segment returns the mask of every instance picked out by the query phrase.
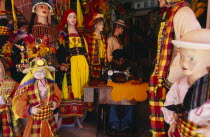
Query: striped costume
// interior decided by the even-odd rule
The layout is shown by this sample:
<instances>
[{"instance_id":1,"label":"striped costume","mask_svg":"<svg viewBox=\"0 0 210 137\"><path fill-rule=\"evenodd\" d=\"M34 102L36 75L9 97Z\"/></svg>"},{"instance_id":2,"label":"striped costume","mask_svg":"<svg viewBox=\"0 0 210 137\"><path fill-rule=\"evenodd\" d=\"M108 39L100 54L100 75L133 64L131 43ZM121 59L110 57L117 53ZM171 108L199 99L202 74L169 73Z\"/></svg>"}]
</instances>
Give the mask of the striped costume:
<instances>
[{"instance_id":1,"label":"striped costume","mask_svg":"<svg viewBox=\"0 0 210 137\"><path fill-rule=\"evenodd\" d=\"M0 126L0 132L2 133L2 137L13 137L20 136L20 130L19 126L18 121L14 119L14 115L12 111L11 105L6 105L10 103L11 103L13 97L17 88L18 84L18 83L11 79L7 78L7 79L1 81L0 84Z\"/></svg>"},{"instance_id":2,"label":"striped costume","mask_svg":"<svg viewBox=\"0 0 210 137\"><path fill-rule=\"evenodd\" d=\"M183 1L177 3L174 7L167 12L165 12L163 16L163 20L161 23L161 25L158 37L158 43L155 68L150 78L149 83L149 98L150 110L151 114L150 117L150 121L151 131L154 137L165 137L164 121L163 114L161 110L161 108L165 99L167 85L165 85L165 80L167 77L168 72L171 59L171 55L173 47L171 42L172 36L174 32L174 28L173 20L175 15L179 9L185 6L188 6L188 3L187 3Z\"/></svg>"},{"instance_id":3,"label":"striped costume","mask_svg":"<svg viewBox=\"0 0 210 137\"><path fill-rule=\"evenodd\" d=\"M53 80L47 79L46 82L46 86L48 90L46 97L42 99L39 94L36 78L35 80L34 78L19 86L14 98L13 103L13 109L18 119L19 118L28 118L28 122L23 136L26 137L32 137L30 136L36 137L40 137L44 136L49 137L57 137L57 133L56 124L53 116L53 112L54 111L50 110L52 102L52 101L56 101L59 107L61 93L58 87ZM39 114L31 114L30 111L31 107L37 105L40 104L39 108L42 109L37 113Z\"/></svg>"},{"instance_id":4,"label":"striped costume","mask_svg":"<svg viewBox=\"0 0 210 137\"><path fill-rule=\"evenodd\" d=\"M87 35L86 39L88 44L88 53L90 60L90 74L91 80L97 79L101 78L101 75L102 67L106 65L107 59L106 55L107 49L105 37L102 35L101 34L101 38L96 37L96 36L95 32L90 33L92 34Z\"/></svg>"}]
</instances>

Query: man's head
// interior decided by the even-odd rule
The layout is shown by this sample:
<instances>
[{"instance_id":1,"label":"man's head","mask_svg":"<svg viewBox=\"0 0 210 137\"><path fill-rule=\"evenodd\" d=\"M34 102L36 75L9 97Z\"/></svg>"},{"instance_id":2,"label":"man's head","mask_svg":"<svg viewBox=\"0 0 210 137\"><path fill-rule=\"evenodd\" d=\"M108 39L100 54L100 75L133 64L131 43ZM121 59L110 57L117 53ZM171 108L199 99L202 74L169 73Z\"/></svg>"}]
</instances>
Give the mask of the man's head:
<instances>
[{"instance_id":1,"label":"man's head","mask_svg":"<svg viewBox=\"0 0 210 137\"><path fill-rule=\"evenodd\" d=\"M125 22L123 20L119 19L120 20L117 20L113 23L115 23L114 26L114 32L118 32L116 33L121 34L124 32L124 29L126 26Z\"/></svg>"},{"instance_id":2,"label":"man's head","mask_svg":"<svg viewBox=\"0 0 210 137\"><path fill-rule=\"evenodd\" d=\"M112 54L113 58L113 62L114 62L119 65L122 65L124 63L125 59L125 54L123 50L121 49L117 49L115 50L114 50Z\"/></svg>"}]
</instances>

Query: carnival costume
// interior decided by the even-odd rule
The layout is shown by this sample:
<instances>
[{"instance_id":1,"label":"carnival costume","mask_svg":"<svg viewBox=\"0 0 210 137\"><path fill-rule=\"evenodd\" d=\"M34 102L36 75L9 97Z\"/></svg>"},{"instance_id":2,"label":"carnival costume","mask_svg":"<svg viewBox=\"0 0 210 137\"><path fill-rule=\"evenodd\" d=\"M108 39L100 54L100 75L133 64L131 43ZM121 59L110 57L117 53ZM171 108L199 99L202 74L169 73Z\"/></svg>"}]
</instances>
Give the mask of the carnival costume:
<instances>
[{"instance_id":1,"label":"carnival costume","mask_svg":"<svg viewBox=\"0 0 210 137\"><path fill-rule=\"evenodd\" d=\"M157 43L157 51L155 67L149 81L149 95L150 111L151 113L150 118L151 132L152 132L154 136L163 136L165 135L163 115L161 111L161 107L163 106L163 101L165 100L166 92L171 85L171 81L166 80L169 75L168 72L169 72L169 68L170 66L177 67L173 70L170 68L171 73L169 78L173 78L173 80L179 76L180 79L181 75L183 78L183 74L181 73L181 69L178 63L178 60L179 54L173 58L171 53L175 52L175 49L173 52L173 47L171 43L171 40L174 35L176 39L180 39L180 38L183 34L187 32L195 29L200 28L200 26L194 15L193 11L188 7L188 3L183 1L181 1L177 3L173 7L168 9L163 15L163 16L159 33ZM175 71L177 72L172 72Z\"/></svg>"},{"instance_id":2,"label":"carnival costume","mask_svg":"<svg viewBox=\"0 0 210 137\"><path fill-rule=\"evenodd\" d=\"M17 120L15 120L14 114L12 110L12 100L14 96L16 90L18 86L18 83L12 79L5 75L6 74L5 70L9 69L8 63L7 65L4 58L0 58L0 66L4 72L4 74L2 74L4 78L4 79L0 81L0 120L1 124L0 131L2 133L2 137L16 137L21 136L20 126Z\"/></svg>"},{"instance_id":3,"label":"carnival costume","mask_svg":"<svg viewBox=\"0 0 210 137\"><path fill-rule=\"evenodd\" d=\"M102 68L102 67L106 65L107 59L106 55L107 50L106 41L104 35L100 35L102 36L99 38L96 36L96 32L94 30L93 32L85 37L87 41L88 45L88 53L90 61L90 74L91 80L99 79L101 78ZM90 23L91 27L92 26L100 22L104 22L104 19L102 15L98 13L93 19Z\"/></svg>"},{"instance_id":4,"label":"carnival costume","mask_svg":"<svg viewBox=\"0 0 210 137\"><path fill-rule=\"evenodd\" d=\"M38 137L42 136L51 137L55 137L57 136L57 132L56 125L53 115L53 110L51 110L53 101L56 101L58 107L60 105L61 99L61 92L52 77L50 73L50 71L54 71L55 69L47 64L46 60L45 60L41 58L35 58L34 60L30 62L30 67L28 68L23 70L23 73L27 73L23 80L21 82L15 94L15 96L13 100L13 110L15 114L16 119L21 118L28 118L28 122L25 129L23 137L28 137L33 136ZM37 70L45 70L46 72L45 83L47 85L44 85L47 89L45 96L42 96L38 88L38 83L39 79L35 79L33 75ZM40 110L39 110L37 114L33 114L31 111L32 107L39 105Z\"/></svg>"},{"instance_id":5,"label":"carnival costume","mask_svg":"<svg viewBox=\"0 0 210 137\"><path fill-rule=\"evenodd\" d=\"M70 34L63 32L61 36L61 39L63 39L61 44L65 45L66 51L67 64L69 65L69 70L64 76L62 87L63 96L62 97L62 104L61 104L59 116L64 118L65 117L76 117L74 116L82 117L83 115L83 93L84 95L83 86L88 85L89 75L88 57L87 53L88 49L87 48L87 44L82 34ZM67 16L71 13L75 13L76 15L75 11L71 10L67 10L64 14L59 29L62 29L63 27L67 21ZM73 97L72 99L71 92L73 93Z\"/></svg>"}]
</instances>

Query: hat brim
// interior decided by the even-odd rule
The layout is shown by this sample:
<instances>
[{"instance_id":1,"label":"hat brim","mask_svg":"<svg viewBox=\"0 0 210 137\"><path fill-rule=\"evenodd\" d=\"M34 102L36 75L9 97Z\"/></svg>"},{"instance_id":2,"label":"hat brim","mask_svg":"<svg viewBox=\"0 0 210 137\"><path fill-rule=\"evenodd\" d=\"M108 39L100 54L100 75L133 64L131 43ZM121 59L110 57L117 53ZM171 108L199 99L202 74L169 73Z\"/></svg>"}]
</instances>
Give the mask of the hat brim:
<instances>
[{"instance_id":1,"label":"hat brim","mask_svg":"<svg viewBox=\"0 0 210 137\"><path fill-rule=\"evenodd\" d=\"M124 24L120 22L118 22L116 21L115 23L124 27L126 27L126 24Z\"/></svg>"},{"instance_id":2,"label":"hat brim","mask_svg":"<svg viewBox=\"0 0 210 137\"><path fill-rule=\"evenodd\" d=\"M210 44L206 44L198 43L188 42L177 40L172 40L172 42L175 46L183 48L194 49L199 49L203 50L201 49L206 50L204 49L209 50L210 50Z\"/></svg>"},{"instance_id":3,"label":"hat brim","mask_svg":"<svg viewBox=\"0 0 210 137\"><path fill-rule=\"evenodd\" d=\"M50 72L55 71L55 68L51 66L44 66L40 67L35 67L38 68L48 68ZM24 74L28 73L31 69L35 69L33 68L26 68L28 69L24 69L23 72Z\"/></svg>"}]
</instances>

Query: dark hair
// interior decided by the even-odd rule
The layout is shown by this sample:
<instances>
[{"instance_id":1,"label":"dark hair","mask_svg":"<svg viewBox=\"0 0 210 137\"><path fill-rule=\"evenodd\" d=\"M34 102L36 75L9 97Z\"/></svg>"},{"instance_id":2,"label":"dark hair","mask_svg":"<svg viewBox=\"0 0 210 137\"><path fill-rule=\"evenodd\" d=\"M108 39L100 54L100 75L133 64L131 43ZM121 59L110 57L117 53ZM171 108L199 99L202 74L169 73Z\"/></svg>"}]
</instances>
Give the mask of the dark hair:
<instances>
[{"instance_id":1,"label":"dark hair","mask_svg":"<svg viewBox=\"0 0 210 137\"><path fill-rule=\"evenodd\" d=\"M120 49L117 49L113 51L112 54L114 60L120 60L121 58L125 58L126 57L125 54L124 50Z\"/></svg>"}]
</instances>

